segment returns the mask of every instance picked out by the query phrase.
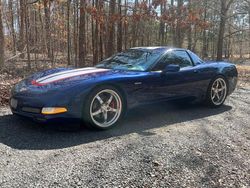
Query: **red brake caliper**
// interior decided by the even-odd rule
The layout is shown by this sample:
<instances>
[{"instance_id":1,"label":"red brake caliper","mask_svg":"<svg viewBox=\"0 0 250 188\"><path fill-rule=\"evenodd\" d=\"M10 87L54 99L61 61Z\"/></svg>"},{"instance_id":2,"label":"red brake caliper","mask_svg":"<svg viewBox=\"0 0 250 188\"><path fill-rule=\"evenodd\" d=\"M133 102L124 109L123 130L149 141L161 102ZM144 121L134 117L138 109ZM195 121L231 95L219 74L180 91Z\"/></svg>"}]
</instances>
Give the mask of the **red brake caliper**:
<instances>
[{"instance_id":1,"label":"red brake caliper","mask_svg":"<svg viewBox=\"0 0 250 188\"><path fill-rule=\"evenodd\" d=\"M115 107L115 103L113 99L110 104L110 107L113 108Z\"/></svg>"}]
</instances>

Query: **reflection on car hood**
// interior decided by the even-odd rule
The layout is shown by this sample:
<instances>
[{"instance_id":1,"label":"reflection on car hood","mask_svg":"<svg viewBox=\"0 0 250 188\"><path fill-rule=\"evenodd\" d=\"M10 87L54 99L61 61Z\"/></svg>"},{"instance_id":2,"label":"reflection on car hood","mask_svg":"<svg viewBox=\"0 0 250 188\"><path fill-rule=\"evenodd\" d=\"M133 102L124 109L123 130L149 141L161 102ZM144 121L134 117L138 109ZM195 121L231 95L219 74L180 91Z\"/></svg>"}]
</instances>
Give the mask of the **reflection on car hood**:
<instances>
[{"instance_id":1,"label":"reflection on car hood","mask_svg":"<svg viewBox=\"0 0 250 188\"><path fill-rule=\"evenodd\" d=\"M101 69L93 67L87 67L89 68L84 68L68 70L65 70L58 72L46 75L41 77L36 77L38 78L34 79L31 81L32 85L42 86L45 85L55 83L68 81L78 79L84 80L85 79L92 78L96 76L100 75L100 73L104 73L110 71L107 69Z\"/></svg>"},{"instance_id":2,"label":"reflection on car hood","mask_svg":"<svg viewBox=\"0 0 250 188\"><path fill-rule=\"evenodd\" d=\"M118 70L107 69L92 67L75 69L69 68L59 68L47 70L40 72L38 72L30 76L16 84L12 89L12 95L25 93L27 95L39 94L56 91L60 88L66 88L79 86L80 83L82 88L85 85L87 88L89 83L90 84L104 80L119 79L127 77L128 78L136 76L141 76L145 75L145 72ZM87 83L84 85L81 83Z\"/></svg>"}]
</instances>

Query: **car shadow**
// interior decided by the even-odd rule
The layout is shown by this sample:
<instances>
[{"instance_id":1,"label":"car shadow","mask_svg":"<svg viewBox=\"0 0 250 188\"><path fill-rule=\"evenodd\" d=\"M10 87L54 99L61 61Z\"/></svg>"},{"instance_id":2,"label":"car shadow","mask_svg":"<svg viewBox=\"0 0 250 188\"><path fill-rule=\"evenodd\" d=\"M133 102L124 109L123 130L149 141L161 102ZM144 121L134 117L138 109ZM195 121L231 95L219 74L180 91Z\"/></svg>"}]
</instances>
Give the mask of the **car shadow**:
<instances>
[{"instance_id":1,"label":"car shadow","mask_svg":"<svg viewBox=\"0 0 250 188\"><path fill-rule=\"evenodd\" d=\"M154 104L138 107L129 111L127 115L119 125L111 129L103 131L96 131L83 128L70 132L60 131L52 127L60 127L60 123L48 126L46 125L41 125L27 119L19 118L15 116L11 115L0 116L0 142L12 148L24 150L45 150L65 148L78 145L120 136L132 133L136 133L145 136L153 134L150 129L158 128L168 126L174 124L207 117L220 114L227 111L231 110L232 106L224 105L219 108L210 108L200 105L174 105L170 103L163 103L159 104ZM75 124L68 124L69 127Z\"/></svg>"}]
</instances>

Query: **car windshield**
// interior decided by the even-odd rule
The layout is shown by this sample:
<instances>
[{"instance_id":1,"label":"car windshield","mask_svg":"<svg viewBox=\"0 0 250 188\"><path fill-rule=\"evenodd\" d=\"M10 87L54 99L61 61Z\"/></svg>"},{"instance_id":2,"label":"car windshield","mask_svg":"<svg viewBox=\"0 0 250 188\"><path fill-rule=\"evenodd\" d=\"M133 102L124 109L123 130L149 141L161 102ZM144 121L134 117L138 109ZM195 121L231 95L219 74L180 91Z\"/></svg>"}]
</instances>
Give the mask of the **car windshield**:
<instances>
[{"instance_id":1,"label":"car windshield","mask_svg":"<svg viewBox=\"0 0 250 188\"><path fill-rule=\"evenodd\" d=\"M129 49L129 50L119 53L109 58L102 61L98 64L95 66L98 68L103 68L119 70L126 70L143 71L147 70L150 66L151 65L160 57L161 53L158 52L160 51L156 51L133 49Z\"/></svg>"}]
</instances>

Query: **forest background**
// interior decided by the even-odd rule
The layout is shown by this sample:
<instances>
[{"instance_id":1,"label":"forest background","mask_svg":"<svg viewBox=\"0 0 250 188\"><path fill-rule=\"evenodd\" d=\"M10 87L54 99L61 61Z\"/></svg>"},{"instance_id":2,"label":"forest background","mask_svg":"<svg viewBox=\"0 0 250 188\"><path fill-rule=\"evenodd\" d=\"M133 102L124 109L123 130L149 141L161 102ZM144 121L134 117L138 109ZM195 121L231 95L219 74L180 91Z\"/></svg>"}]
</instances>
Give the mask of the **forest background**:
<instances>
[{"instance_id":1,"label":"forest background","mask_svg":"<svg viewBox=\"0 0 250 188\"><path fill-rule=\"evenodd\" d=\"M250 0L12 0L0 0L0 97L0 106L8 103L10 87L16 82L35 71L56 67L68 66L79 67L92 66L115 53L136 46L172 46L190 49L205 59L216 60L220 61L225 59L237 64L240 75L241 84L247 84L250 79Z\"/></svg>"}]
</instances>

